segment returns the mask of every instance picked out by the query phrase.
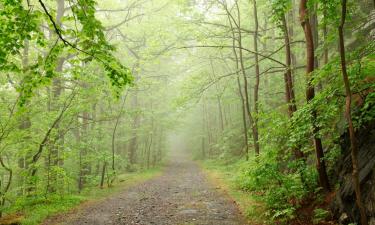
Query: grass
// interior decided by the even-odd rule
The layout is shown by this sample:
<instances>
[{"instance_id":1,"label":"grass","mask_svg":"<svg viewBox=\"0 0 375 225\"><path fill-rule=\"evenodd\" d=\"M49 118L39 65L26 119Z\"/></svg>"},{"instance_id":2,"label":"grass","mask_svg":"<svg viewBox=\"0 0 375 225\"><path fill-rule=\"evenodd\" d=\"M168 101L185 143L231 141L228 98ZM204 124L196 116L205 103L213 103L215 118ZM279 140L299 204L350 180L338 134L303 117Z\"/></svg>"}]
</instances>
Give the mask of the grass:
<instances>
[{"instance_id":1,"label":"grass","mask_svg":"<svg viewBox=\"0 0 375 225\"><path fill-rule=\"evenodd\" d=\"M3 217L0 221L0 224L11 224L34 225L40 224L42 222L48 217L58 214L70 211L85 202L94 202L105 198L120 192L125 188L145 181L161 174L162 167L138 172L122 174L118 176L118 179L112 187L100 189L99 187L88 188L80 194L58 195L40 196L31 198L23 199L13 204L8 211L8 215Z\"/></svg>"},{"instance_id":2,"label":"grass","mask_svg":"<svg viewBox=\"0 0 375 225\"><path fill-rule=\"evenodd\" d=\"M265 215L266 211L262 204L256 201L250 193L243 191L236 187L235 179L240 165L229 163L231 164L227 164L219 161L208 160L200 163L201 166L207 175L209 179L216 187L220 189L232 199L236 202L240 210L246 217L249 223L253 225L259 225L268 224L269 222Z\"/></svg>"}]
</instances>

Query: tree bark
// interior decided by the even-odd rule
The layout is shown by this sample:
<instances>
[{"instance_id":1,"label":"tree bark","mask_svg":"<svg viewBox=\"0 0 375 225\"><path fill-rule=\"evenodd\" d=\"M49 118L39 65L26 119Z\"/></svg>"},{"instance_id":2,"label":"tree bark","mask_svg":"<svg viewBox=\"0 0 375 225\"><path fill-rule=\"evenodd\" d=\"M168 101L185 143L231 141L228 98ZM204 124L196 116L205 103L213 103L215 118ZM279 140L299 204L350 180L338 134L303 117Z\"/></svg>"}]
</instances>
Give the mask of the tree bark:
<instances>
[{"instance_id":1,"label":"tree bark","mask_svg":"<svg viewBox=\"0 0 375 225\"><path fill-rule=\"evenodd\" d=\"M9 190L10 186L12 182L13 174L13 170L8 166L6 166L4 162L2 157L0 155L0 164L8 173L8 180L6 185L2 190L1 184L0 187L0 205L1 203L0 212L0 218L2 217L3 213L3 208L5 205L5 200L6 200L5 196L6 194Z\"/></svg>"},{"instance_id":2,"label":"tree bark","mask_svg":"<svg viewBox=\"0 0 375 225\"><path fill-rule=\"evenodd\" d=\"M350 137L351 148L352 170L352 176L356 198L356 203L358 207L360 214L361 225L368 225L367 217L366 214L366 210L362 202L361 188L359 179L358 146L351 114L351 108L352 96L349 78L348 77L347 70L345 53L344 32L344 28L346 17L347 5L347 0L342 0L342 7L341 22L338 28L339 38L339 45L341 61L342 73L346 95L346 102L345 113L348 124L349 133Z\"/></svg>"},{"instance_id":3,"label":"tree bark","mask_svg":"<svg viewBox=\"0 0 375 225\"><path fill-rule=\"evenodd\" d=\"M306 97L307 103L314 99L315 95L315 91L312 83L312 79L311 75L314 70L314 47L313 38L310 21L309 20L307 6L307 0L300 0L300 19L301 25L304 31L306 43L306 65L307 63L306 70L307 82ZM319 137L319 132L320 128L316 124L317 114L316 110L312 109L311 115L312 121L313 131L313 138L316 155L316 166L319 176L319 182L321 187L326 191L330 191L330 187L324 158L324 153L321 139Z\"/></svg>"},{"instance_id":4,"label":"tree bark","mask_svg":"<svg viewBox=\"0 0 375 225\"><path fill-rule=\"evenodd\" d=\"M292 57L290 41L288 28L286 20L285 15L280 19L282 19L281 23L282 22L284 37L286 60L286 64L287 66L286 71L284 74L285 90L286 94L285 92L286 101L288 105L288 114L289 118L292 118L294 113L297 111L296 102L295 98L293 81L292 74ZM296 148L293 150L296 158L296 159L300 159L304 158L304 154L303 153L300 149Z\"/></svg>"},{"instance_id":5,"label":"tree bark","mask_svg":"<svg viewBox=\"0 0 375 225\"><path fill-rule=\"evenodd\" d=\"M259 63L258 48L258 40L259 24L258 19L257 4L256 0L253 0L253 14L255 30L254 31L253 39L255 63L255 74L256 76L254 88L254 112L253 135L254 141L255 155L259 155L260 150L259 139L258 120L259 114L259 95L260 73Z\"/></svg>"},{"instance_id":6,"label":"tree bark","mask_svg":"<svg viewBox=\"0 0 375 225\"><path fill-rule=\"evenodd\" d=\"M101 178L100 187L102 190L104 186L105 174L107 163L108 162L104 162L102 167Z\"/></svg>"}]
</instances>

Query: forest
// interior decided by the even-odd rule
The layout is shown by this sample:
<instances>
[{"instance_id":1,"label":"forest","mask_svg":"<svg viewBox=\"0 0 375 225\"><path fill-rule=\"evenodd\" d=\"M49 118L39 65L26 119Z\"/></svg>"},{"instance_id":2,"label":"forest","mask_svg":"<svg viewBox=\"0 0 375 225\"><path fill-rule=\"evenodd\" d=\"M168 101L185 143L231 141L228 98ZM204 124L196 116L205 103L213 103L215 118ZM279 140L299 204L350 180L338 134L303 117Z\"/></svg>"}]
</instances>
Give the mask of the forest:
<instances>
[{"instance_id":1,"label":"forest","mask_svg":"<svg viewBox=\"0 0 375 225\"><path fill-rule=\"evenodd\" d=\"M246 225L375 225L375 0L0 0L0 224L128 225L132 224L149 225Z\"/></svg>"}]
</instances>

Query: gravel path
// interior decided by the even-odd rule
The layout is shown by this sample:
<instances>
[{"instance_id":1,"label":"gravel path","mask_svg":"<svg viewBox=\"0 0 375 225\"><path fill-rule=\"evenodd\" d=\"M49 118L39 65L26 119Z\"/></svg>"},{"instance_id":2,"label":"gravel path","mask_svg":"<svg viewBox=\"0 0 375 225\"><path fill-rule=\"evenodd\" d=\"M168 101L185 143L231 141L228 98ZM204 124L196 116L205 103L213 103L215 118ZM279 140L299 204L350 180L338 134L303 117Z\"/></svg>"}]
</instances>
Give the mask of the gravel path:
<instances>
[{"instance_id":1,"label":"gravel path","mask_svg":"<svg viewBox=\"0 0 375 225\"><path fill-rule=\"evenodd\" d=\"M223 194L218 192L216 188L209 183L197 164L183 157L179 157L168 165L163 175L138 185L126 189L121 193L106 199L96 204L85 207L66 218L59 218L64 222L50 221L47 224L84 225L131 225L133 224L140 225L242 225L247 224L234 203Z\"/></svg>"}]
</instances>

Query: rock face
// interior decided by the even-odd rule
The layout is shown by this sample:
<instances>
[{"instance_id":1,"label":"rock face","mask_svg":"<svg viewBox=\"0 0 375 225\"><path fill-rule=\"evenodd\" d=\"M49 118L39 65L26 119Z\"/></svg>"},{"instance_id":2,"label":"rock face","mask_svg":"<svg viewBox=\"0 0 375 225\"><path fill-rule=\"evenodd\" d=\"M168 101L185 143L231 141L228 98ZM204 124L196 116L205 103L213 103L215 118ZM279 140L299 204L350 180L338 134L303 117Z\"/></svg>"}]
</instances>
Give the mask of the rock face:
<instances>
[{"instance_id":1,"label":"rock face","mask_svg":"<svg viewBox=\"0 0 375 225\"><path fill-rule=\"evenodd\" d=\"M371 225L375 225L375 120L370 122L357 133L357 138L359 145L359 152L358 157L360 173L359 174L363 199L362 200L365 206L367 212L369 224ZM355 202L355 198L354 189L352 181L352 167L350 151L350 144L349 133L344 133L341 138L342 157L338 162L337 169L338 167L337 174L338 180L340 187L336 194L336 197L332 204L332 209L340 223L346 225L353 222L357 222L359 225L359 212Z\"/></svg>"}]
</instances>

